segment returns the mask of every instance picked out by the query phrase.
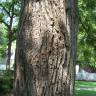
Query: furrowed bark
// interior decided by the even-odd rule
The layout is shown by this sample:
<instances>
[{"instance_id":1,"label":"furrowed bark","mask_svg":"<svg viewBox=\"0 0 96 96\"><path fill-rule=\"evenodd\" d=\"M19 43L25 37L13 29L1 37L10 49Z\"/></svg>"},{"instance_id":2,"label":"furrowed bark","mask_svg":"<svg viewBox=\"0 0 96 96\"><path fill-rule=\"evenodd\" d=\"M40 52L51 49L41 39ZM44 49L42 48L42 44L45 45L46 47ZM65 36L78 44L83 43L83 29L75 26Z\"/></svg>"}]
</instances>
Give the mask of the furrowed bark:
<instances>
[{"instance_id":1,"label":"furrowed bark","mask_svg":"<svg viewBox=\"0 0 96 96\"><path fill-rule=\"evenodd\" d=\"M19 29L17 36L17 47L16 51L15 78L15 84L14 82L15 89L14 96L73 96L74 76L75 51L74 51L76 46L75 45L76 32L75 27L75 0L23 0L22 3L22 12L20 24Z\"/></svg>"}]
</instances>

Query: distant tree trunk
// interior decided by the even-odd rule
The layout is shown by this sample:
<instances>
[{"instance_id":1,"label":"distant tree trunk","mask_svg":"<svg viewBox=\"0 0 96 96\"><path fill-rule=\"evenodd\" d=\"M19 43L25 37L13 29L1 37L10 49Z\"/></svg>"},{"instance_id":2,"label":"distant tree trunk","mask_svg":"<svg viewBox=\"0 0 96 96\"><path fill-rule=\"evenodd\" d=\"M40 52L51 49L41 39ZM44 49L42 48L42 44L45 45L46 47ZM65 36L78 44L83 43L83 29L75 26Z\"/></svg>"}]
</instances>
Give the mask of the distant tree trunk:
<instances>
[{"instance_id":1,"label":"distant tree trunk","mask_svg":"<svg viewBox=\"0 0 96 96\"><path fill-rule=\"evenodd\" d=\"M7 38L9 39L8 42L8 47L7 60L6 69L9 70L10 70L10 65L11 53L11 48L12 42L11 38Z\"/></svg>"},{"instance_id":2,"label":"distant tree trunk","mask_svg":"<svg viewBox=\"0 0 96 96\"><path fill-rule=\"evenodd\" d=\"M9 70L10 70L10 66L11 54L11 48L12 44L13 32L12 27L14 26L12 26L14 15L14 0L13 0L12 11L10 17L10 23L8 27L8 51L7 58L6 69Z\"/></svg>"},{"instance_id":3,"label":"distant tree trunk","mask_svg":"<svg viewBox=\"0 0 96 96\"><path fill-rule=\"evenodd\" d=\"M8 49L7 58L6 69L9 70L10 70L10 65L11 61L10 63L11 57L11 51L12 41L13 33L10 27L9 26L8 33L8 47L7 51Z\"/></svg>"},{"instance_id":4,"label":"distant tree trunk","mask_svg":"<svg viewBox=\"0 0 96 96\"><path fill-rule=\"evenodd\" d=\"M14 96L73 96L74 80L74 71L76 44L76 1L74 0L22 0L22 10L20 22L19 26L19 30L17 36L16 60L15 65L15 78L14 85L15 89Z\"/></svg>"}]
</instances>

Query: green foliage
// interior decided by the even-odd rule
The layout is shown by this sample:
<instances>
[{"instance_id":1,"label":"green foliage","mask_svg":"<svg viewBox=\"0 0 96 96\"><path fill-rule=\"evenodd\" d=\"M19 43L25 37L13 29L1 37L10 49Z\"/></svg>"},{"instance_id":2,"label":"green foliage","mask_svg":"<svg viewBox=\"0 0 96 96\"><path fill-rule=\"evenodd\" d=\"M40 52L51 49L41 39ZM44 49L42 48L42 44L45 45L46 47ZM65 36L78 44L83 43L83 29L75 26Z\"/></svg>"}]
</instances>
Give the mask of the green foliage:
<instances>
[{"instance_id":1,"label":"green foliage","mask_svg":"<svg viewBox=\"0 0 96 96\"><path fill-rule=\"evenodd\" d=\"M2 45L4 46L0 46L0 57L4 58L6 55L6 46Z\"/></svg>"},{"instance_id":2,"label":"green foliage","mask_svg":"<svg viewBox=\"0 0 96 96\"><path fill-rule=\"evenodd\" d=\"M10 92L12 90L13 86L13 76L12 78L13 74L12 75L13 72L8 70L6 72L5 70L3 77L0 77L0 94L4 94Z\"/></svg>"},{"instance_id":3,"label":"green foliage","mask_svg":"<svg viewBox=\"0 0 96 96\"><path fill-rule=\"evenodd\" d=\"M78 61L77 59L78 62L76 62L83 65L87 64L91 64L89 65L96 67L96 0L78 0L79 14L79 29L78 38L77 51L78 59L77 57Z\"/></svg>"},{"instance_id":4,"label":"green foliage","mask_svg":"<svg viewBox=\"0 0 96 96\"><path fill-rule=\"evenodd\" d=\"M1 15L0 13L0 22L1 22L4 16L3 12Z\"/></svg>"},{"instance_id":5,"label":"green foliage","mask_svg":"<svg viewBox=\"0 0 96 96\"><path fill-rule=\"evenodd\" d=\"M6 31L5 27L2 23L0 26L0 57L5 57L6 55L7 44Z\"/></svg>"}]
</instances>

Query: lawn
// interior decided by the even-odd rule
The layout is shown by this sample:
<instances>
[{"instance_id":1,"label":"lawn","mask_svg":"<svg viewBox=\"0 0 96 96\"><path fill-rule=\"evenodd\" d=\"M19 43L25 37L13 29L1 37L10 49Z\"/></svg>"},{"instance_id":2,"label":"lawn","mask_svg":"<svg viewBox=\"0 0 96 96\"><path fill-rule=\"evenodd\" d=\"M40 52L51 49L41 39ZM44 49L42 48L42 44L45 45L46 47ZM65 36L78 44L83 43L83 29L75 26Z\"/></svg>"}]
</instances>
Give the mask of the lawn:
<instances>
[{"instance_id":1,"label":"lawn","mask_svg":"<svg viewBox=\"0 0 96 96\"><path fill-rule=\"evenodd\" d=\"M75 84L75 96L96 96L96 82L92 82L80 81L76 81ZM93 89L94 89L94 90L93 91Z\"/></svg>"}]
</instances>

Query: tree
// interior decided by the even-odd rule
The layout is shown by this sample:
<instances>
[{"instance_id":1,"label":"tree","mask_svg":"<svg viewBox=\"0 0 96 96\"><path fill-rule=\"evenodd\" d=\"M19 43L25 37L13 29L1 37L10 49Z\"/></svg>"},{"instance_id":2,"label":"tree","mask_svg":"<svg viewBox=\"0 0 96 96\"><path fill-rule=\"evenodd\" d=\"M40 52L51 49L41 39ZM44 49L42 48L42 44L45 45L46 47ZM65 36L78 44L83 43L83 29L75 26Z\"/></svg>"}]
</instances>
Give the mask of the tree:
<instances>
[{"instance_id":1,"label":"tree","mask_svg":"<svg viewBox=\"0 0 96 96\"><path fill-rule=\"evenodd\" d=\"M96 21L95 23L96 19L96 10L95 12L96 8L96 0L90 0L92 1L88 0L78 0L79 14L79 22L80 20L79 25L79 29L78 40L78 44L77 48L78 46L77 50L78 54L78 58L77 60L80 65L84 66L88 65L86 66L96 67Z\"/></svg>"},{"instance_id":2,"label":"tree","mask_svg":"<svg viewBox=\"0 0 96 96\"><path fill-rule=\"evenodd\" d=\"M6 36L8 44L7 43L8 48L7 59L8 57L6 67L8 69L10 69L10 63L11 53L11 49L12 41L14 41L16 37L15 34L16 33L18 20L20 7L20 1L16 0L8 0L10 1L3 0L5 1L0 1L0 23L3 23L6 27L7 35Z\"/></svg>"},{"instance_id":3,"label":"tree","mask_svg":"<svg viewBox=\"0 0 96 96\"><path fill-rule=\"evenodd\" d=\"M17 45L16 52L15 73L14 89L15 88L14 96L73 96L74 76L74 70L76 46L76 36L77 26L76 18L77 4L75 0L69 0L67 1L63 0L57 1L59 0L22 0L22 5L20 21L18 29L19 29L18 33L17 34Z\"/></svg>"}]
</instances>

